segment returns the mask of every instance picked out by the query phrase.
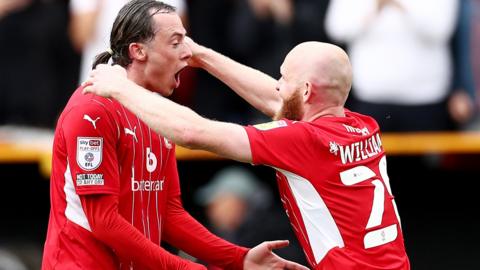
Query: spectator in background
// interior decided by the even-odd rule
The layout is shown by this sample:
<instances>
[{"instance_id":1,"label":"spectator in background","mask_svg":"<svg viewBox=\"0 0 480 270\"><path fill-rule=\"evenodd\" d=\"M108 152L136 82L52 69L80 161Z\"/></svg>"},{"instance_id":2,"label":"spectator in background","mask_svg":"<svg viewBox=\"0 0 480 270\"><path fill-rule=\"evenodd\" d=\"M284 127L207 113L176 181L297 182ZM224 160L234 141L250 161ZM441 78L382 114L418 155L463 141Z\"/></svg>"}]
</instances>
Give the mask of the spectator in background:
<instances>
[{"instance_id":1,"label":"spectator in background","mask_svg":"<svg viewBox=\"0 0 480 270\"><path fill-rule=\"evenodd\" d=\"M128 0L70 0L70 7L71 18L70 25L70 37L75 48L80 53L82 53L82 57L80 73L80 82L83 82L87 77L91 69L96 55L106 50L109 45L110 31L115 18L122 6L128 2ZM162 2L175 6L179 15L182 19L185 19L185 0L163 0Z\"/></svg>"},{"instance_id":2,"label":"spectator in background","mask_svg":"<svg viewBox=\"0 0 480 270\"><path fill-rule=\"evenodd\" d=\"M479 81L478 75L480 70L480 56L479 52L480 48L480 1L476 0L460 0L459 20L453 46L455 63L454 90L455 90L449 103L449 107L452 116L461 129L471 129L480 130L479 107L479 99L480 89L478 85Z\"/></svg>"},{"instance_id":3,"label":"spectator in background","mask_svg":"<svg viewBox=\"0 0 480 270\"><path fill-rule=\"evenodd\" d=\"M19 125L52 128L59 112L69 95L68 89L72 89L76 83L75 75L78 58L74 53L66 34L67 16L67 4L65 0L51 0L47 1L33 0L0 0L0 58L2 62L0 69L0 124Z\"/></svg>"},{"instance_id":4,"label":"spectator in background","mask_svg":"<svg viewBox=\"0 0 480 270\"><path fill-rule=\"evenodd\" d=\"M298 262L302 264L306 264L305 257L294 236L286 218L283 213L281 207L273 202L272 195L248 169L237 166L232 166L223 169L216 173L210 182L204 187L198 190L195 196L196 203L204 207L209 224L210 229L216 234L223 238L236 244L244 246L254 246L261 242L273 239L288 239L290 242L290 246L276 251L277 254L284 258Z\"/></svg>"},{"instance_id":5,"label":"spectator in background","mask_svg":"<svg viewBox=\"0 0 480 270\"><path fill-rule=\"evenodd\" d=\"M358 1L332 0L327 12L326 23L327 33L338 42L344 42L348 47L355 75L353 80L354 96L358 99L353 109L372 116L377 120L383 131L408 131L447 130L453 127L447 106L447 100L450 92L452 79L452 63L450 57L449 42L455 27L458 5L458 0L425 0L419 1L397 0L364 0Z\"/></svg>"},{"instance_id":6,"label":"spectator in background","mask_svg":"<svg viewBox=\"0 0 480 270\"><path fill-rule=\"evenodd\" d=\"M191 36L196 40L217 51L231 56L240 62L258 69L275 78L279 77L278 68L289 49L301 42L309 40L328 41L323 26L328 0L237 0L233 1L215 0L209 0L207 5L201 1L190 1ZM206 72L198 71L198 85L195 97L195 110L201 114L211 118L239 123L256 123L268 120L265 116L249 106L246 102L234 94L220 82L207 74ZM212 95L217 96L215 100L210 99Z\"/></svg>"},{"instance_id":7,"label":"spectator in background","mask_svg":"<svg viewBox=\"0 0 480 270\"><path fill-rule=\"evenodd\" d=\"M329 1L307 0L237 0L235 5L228 34L229 45L232 49L233 54L248 65L263 71L271 76L275 77L279 77L278 67L282 62L285 54L294 46L299 43L310 40L323 41L327 40L323 25L324 18L327 6Z\"/></svg>"},{"instance_id":8,"label":"spectator in background","mask_svg":"<svg viewBox=\"0 0 480 270\"><path fill-rule=\"evenodd\" d=\"M237 0L232 17L229 23L228 40L233 53L241 61L248 65L258 69L274 77L278 77L278 67L281 63L284 56L292 46L292 24L294 16L294 4L292 0Z\"/></svg>"},{"instance_id":9,"label":"spectator in background","mask_svg":"<svg viewBox=\"0 0 480 270\"><path fill-rule=\"evenodd\" d=\"M104 51L108 48L111 28L115 18L121 8L129 0L70 0L70 17L69 32L72 43L77 51L82 54L80 73L80 82L85 79L92 68L92 65L96 55Z\"/></svg>"},{"instance_id":10,"label":"spectator in background","mask_svg":"<svg viewBox=\"0 0 480 270\"><path fill-rule=\"evenodd\" d=\"M228 27L226 33L227 45L230 49L233 56L241 62L258 69L274 77L278 77L278 67L281 63L284 56L292 46L292 23L294 15L294 4L292 0L237 0L233 6L232 15L227 22ZM244 102L237 96L228 91L232 98L230 99L237 104L238 115L227 120L237 123L262 122L268 120L265 116Z\"/></svg>"},{"instance_id":11,"label":"spectator in background","mask_svg":"<svg viewBox=\"0 0 480 270\"><path fill-rule=\"evenodd\" d=\"M235 1L215 0L208 0L208 4L203 1L192 0L188 2L189 10L190 31L189 35L200 42L220 52L230 55L232 54L227 37L229 29L229 21L233 14ZM230 91L226 86L203 71L195 71L197 75L196 82L197 86L191 95L192 101L192 105L200 114L221 120L236 121L242 122L246 118L250 118L251 112L248 108L248 105ZM210 98L215 95L215 99Z\"/></svg>"},{"instance_id":12,"label":"spectator in background","mask_svg":"<svg viewBox=\"0 0 480 270\"><path fill-rule=\"evenodd\" d=\"M314 40L318 41L329 42L329 39L325 31L324 23L326 13L330 0L293 0L294 10L294 14L292 24L292 36L293 40L291 46L298 44L305 41Z\"/></svg>"}]
</instances>

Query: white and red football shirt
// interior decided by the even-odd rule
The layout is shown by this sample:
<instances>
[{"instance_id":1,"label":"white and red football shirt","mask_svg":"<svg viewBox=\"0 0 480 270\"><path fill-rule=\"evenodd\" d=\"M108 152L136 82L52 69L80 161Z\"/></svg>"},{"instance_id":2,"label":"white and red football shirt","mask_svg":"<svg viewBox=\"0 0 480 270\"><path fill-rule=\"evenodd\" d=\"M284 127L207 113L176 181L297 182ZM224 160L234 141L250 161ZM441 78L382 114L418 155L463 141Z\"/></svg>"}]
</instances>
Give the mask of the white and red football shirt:
<instances>
[{"instance_id":1,"label":"white and red football shirt","mask_svg":"<svg viewBox=\"0 0 480 270\"><path fill-rule=\"evenodd\" d=\"M253 163L271 166L277 170L277 180L283 205L310 264L315 269L393 269L409 269L409 261L405 251L403 237L399 217L391 191L386 166L386 159L379 133L378 125L373 118L345 110L346 117L321 117L311 122L282 120L253 126L246 127L251 146Z\"/></svg>"},{"instance_id":2,"label":"white and red football shirt","mask_svg":"<svg viewBox=\"0 0 480 270\"><path fill-rule=\"evenodd\" d=\"M167 199L179 196L180 192L174 145L150 129L137 117L115 101L92 95L83 95L79 88L73 95L60 117L55 132L51 181L51 211L43 262L44 268L75 269L140 269L131 262L119 259L113 251L94 237L79 198L83 195L106 194L114 194L119 196L119 214L132 224L152 242L160 245Z\"/></svg>"}]
</instances>

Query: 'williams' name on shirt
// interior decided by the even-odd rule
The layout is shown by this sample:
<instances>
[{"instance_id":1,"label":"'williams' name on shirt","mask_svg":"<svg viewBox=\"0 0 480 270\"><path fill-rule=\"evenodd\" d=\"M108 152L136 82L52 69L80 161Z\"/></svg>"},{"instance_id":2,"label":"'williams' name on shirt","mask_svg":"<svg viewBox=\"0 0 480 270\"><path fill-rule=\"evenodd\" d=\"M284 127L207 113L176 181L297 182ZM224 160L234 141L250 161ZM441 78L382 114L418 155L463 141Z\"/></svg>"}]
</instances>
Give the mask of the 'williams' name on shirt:
<instances>
[{"instance_id":1,"label":"'williams' name on shirt","mask_svg":"<svg viewBox=\"0 0 480 270\"><path fill-rule=\"evenodd\" d=\"M379 135L380 134L376 133L364 140L355 142L349 145L338 145L341 159L343 165L344 164L361 161L377 155L382 152L382 143Z\"/></svg>"}]
</instances>

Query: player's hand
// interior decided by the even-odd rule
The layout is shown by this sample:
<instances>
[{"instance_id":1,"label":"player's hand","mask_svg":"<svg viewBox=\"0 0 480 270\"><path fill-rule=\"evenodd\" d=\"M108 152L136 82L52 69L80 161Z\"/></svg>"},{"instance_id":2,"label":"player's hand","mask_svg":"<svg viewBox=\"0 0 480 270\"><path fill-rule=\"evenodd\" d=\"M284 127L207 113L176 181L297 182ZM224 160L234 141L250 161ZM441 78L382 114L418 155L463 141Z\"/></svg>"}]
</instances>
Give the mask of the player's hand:
<instances>
[{"instance_id":1,"label":"player's hand","mask_svg":"<svg viewBox=\"0 0 480 270\"><path fill-rule=\"evenodd\" d=\"M276 249L285 247L289 244L288 240L280 240L276 241L267 241L260 244L250 250L247 254L244 259L244 265L243 269L254 270L264 270L268 269L277 270L289 269L296 270L308 270L308 268L299 264L284 259L273 253L273 249Z\"/></svg>"},{"instance_id":2,"label":"player's hand","mask_svg":"<svg viewBox=\"0 0 480 270\"><path fill-rule=\"evenodd\" d=\"M100 96L107 97L112 97L115 93L115 91L120 91L127 85L132 81L128 80L126 70L122 67L118 65L111 66L106 64L101 64L96 66L96 68L90 72L90 75L86 81L82 85L84 86L83 93L92 93Z\"/></svg>"},{"instance_id":3,"label":"player's hand","mask_svg":"<svg viewBox=\"0 0 480 270\"><path fill-rule=\"evenodd\" d=\"M200 59L201 51L205 49L207 49L206 48L200 45L187 36L185 36L184 42L190 49L192 53L192 55L189 59L188 61L188 65L192 67L201 67Z\"/></svg>"}]
</instances>

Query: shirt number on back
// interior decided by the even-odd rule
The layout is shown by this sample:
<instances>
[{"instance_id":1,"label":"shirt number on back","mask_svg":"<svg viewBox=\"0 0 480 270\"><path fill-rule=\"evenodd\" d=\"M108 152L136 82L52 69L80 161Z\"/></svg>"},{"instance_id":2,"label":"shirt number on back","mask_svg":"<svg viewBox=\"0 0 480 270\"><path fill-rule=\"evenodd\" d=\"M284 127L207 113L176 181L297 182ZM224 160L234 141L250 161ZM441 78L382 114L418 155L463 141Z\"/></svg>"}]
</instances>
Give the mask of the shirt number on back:
<instances>
[{"instance_id":1,"label":"shirt number on back","mask_svg":"<svg viewBox=\"0 0 480 270\"><path fill-rule=\"evenodd\" d=\"M365 166L358 166L344 171L340 173L340 178L343 184L349 186L372 179L371 183L374 187L372 207L366 227L367 229L381 225L384 211L385 191L385 185L390 195L392 194L387 172L386 157L384 156L378 164L380 173L380 177L375 174L371 169ZM392 225L368 232L364 237L364 244L365 248L369 248L379 246L395 240L397 236L397 224ZM397 219L400 220L395 202L392 198L392 203L396 213ZM384 185L379 178L383 179Z\"/></svg>"}]
</instances>

